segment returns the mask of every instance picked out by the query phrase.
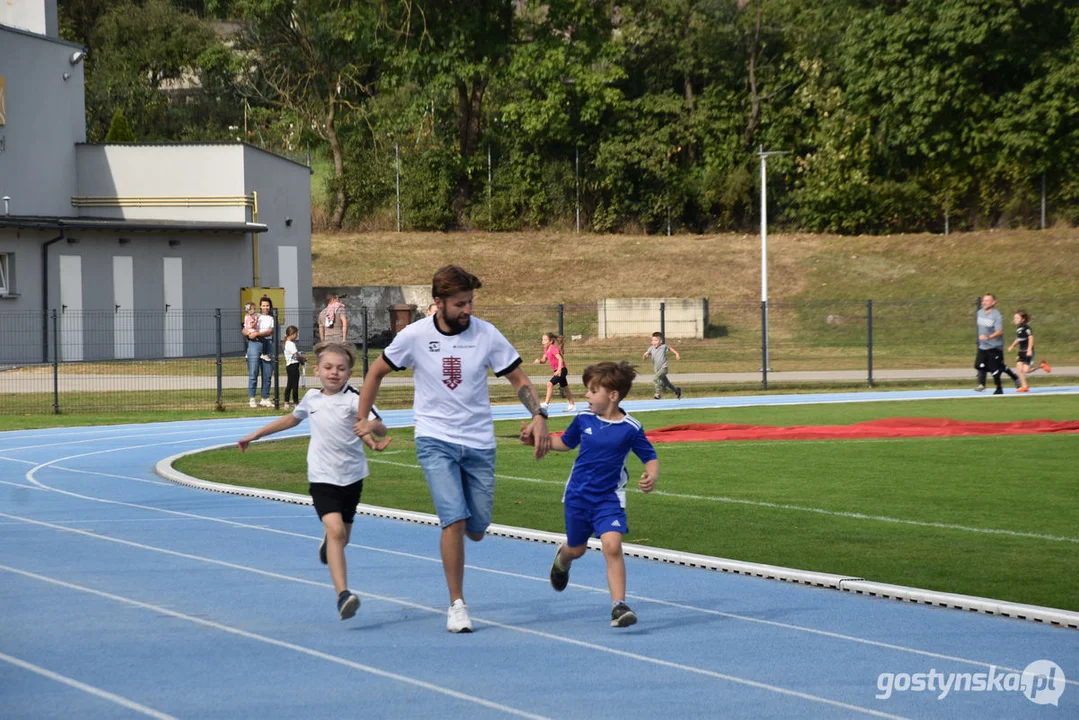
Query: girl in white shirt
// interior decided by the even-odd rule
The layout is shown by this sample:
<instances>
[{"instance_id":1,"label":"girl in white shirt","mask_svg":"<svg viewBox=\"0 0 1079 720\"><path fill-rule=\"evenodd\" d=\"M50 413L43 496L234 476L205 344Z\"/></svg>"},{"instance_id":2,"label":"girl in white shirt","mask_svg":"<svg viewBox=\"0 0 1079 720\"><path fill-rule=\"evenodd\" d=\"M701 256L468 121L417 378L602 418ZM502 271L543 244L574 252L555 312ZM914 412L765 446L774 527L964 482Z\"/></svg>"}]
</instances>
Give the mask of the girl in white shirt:
<instances>
[{"instance_id":1,"label":"girl in white shirt","mask_svg":"<svg viewBox=\"0 0 1079 720\"><path fill-rule=\"evenodd\" d=\"M284 400L286 410L291 408L290 402L298 405L299 401L298 390L301 365L305 364L306 360L303 355L298 349L295 341L298 337L298 328L294 325L289 325L285 331L284 354L286 369L287 381Z\"/></svg>"},{"instance_id":2,"label":"girl in white shirt","mask_svg":"<svg viewBox=\"0 0 1079 720\"><path fill-rule=\"evenodd\" d=\"M391 440L385 437L388 431L376 412L372 411L369 424L378 440L370 436L360 439L352 431L358 415L359 392L348 384L355 361L355 349L336 343L324 343L315 347L317 376L321 379L322 389L310 389L293 411L237 441L242 452L256 439L298 426L305 418L311 422L311 436L307 457L309 489L316 510L324 526L324 536L319 549L320 561L328 566L337 596L337 610L342 620L353 617L360 605L360 599L348 589L345 549L349 541L364 479L369 473L363 443L377 451L383 451Z\"/></svg>"}]
</instances>

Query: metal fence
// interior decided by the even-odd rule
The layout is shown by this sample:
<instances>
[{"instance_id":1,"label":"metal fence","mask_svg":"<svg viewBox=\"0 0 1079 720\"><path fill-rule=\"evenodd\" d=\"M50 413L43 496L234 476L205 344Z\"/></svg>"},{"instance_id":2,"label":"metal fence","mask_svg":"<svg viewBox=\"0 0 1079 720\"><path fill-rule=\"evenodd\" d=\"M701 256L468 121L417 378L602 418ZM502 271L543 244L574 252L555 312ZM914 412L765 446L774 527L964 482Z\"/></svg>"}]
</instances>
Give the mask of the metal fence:
<instances>
[{"instance_id":1,"label":"metal fence","mask_svg":"<svg viewBox=\"0 0 1079 720\"><path fill-rule=\"evenodd\" d=\"M642 382L648 382L653 368L642 356L654 331L669 334L682 359L671 358L670 373L677 384L714 391L729 387L751 389L785 384L785 373L848 370L846 384L873 385L887 370L928 369L973 370L976 298L893 301L846 300L763 304L708 302L703 324L691 333L673 326L661 303L657 311L614 320L607 318L602 333L597 304L476 306L476 315L494 323L520 352L527 373L542 384L548 369L533 362L542 356L541 335L549 331L564 336L564 354L571 377L599 360L628 360L638 366ZM60 311L0 314L0 414L77 413L140 410L195 410L241 408L249 403L249 378L240 311ZM1019 307L1031 314L1038 357L1057 365L1079 365L1079 339L1074 320L1079 314L1079 298L1000 299L998 303L1005 321L1005 347L1015 335L1010 316ZM359 357L352 381L356 386L389 338L381 321L388 308L363 308L349 326L349 341L356 345ZM311 333L297 342L307 352L317 340L316 309L285 309L274 340L271 398L278 409L282 404L285 381L280 353L282 325L297 324ZM407 405L412 399L411 372L394 373L385 380L378 402L384 406ZM507 382L491 378L493 400L511 402L516 397ZM317 380L309 370L304 377L307 387L317 387Z\"/></svg>"}]
</instances>

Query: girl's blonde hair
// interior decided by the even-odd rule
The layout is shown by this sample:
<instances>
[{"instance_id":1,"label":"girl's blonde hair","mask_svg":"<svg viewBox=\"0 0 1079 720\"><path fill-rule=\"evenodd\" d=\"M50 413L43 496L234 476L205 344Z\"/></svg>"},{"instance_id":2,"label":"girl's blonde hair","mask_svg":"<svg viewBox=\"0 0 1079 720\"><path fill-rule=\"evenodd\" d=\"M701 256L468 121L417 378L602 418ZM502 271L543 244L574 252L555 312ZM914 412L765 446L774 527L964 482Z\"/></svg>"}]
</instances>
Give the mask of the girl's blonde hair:
<instances>
[{"instance_id":1,"label":"girl's blonde hair","mask_svg":"<svg viewBox=\"0 0 1079 720\"><path fill-rule=\"evenodd\" d=\"M337 342L323 342L315 345L313 351L316 357L316 361L320 360L322 354L327 352L336 353L347 357L348 363L350 369L354 367L356 359L356 352L354 347Z\"/></svg>"}]
</instances>

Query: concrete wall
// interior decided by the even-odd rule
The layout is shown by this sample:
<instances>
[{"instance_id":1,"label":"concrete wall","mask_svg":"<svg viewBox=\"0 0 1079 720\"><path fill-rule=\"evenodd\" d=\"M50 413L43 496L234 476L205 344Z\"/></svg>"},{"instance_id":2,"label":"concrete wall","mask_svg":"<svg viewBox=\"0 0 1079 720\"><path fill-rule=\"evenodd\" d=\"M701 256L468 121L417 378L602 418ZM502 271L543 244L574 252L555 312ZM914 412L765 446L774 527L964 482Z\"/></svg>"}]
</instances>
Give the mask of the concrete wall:
<instances>
[{"instance_id":1,"label":"concrete wall","mask_svg":"<svg viewBox=\"0 0 1079 720\"><path fill-rule=\"evenodd\" d=\"M11 215L74 215L69 199L76 191L75 144L85 140L85 117L83 63L72 65L69 60L79 46L0 27L0 74L4 79L6 99L6 121L0 128L0 197L9 195Z\"/></svg>"},{"instance_id":2,"label":"concrete wall","mask_svg":"<svg viewBox=\"0 0 1079 720\"><path fill-rule=\"evenodd\" d=\"M349 320L348 341L358 344L362 343L362 318L364 307L367 311L368 325L368 341L375 342L388 340L391 328L389 308L394 305L408 304L415 305L414 320L423 317L427 306L430 302L430 285L420 286L357 286L317 287L313 288L315 317L324 308L331 293L337 293L345 305Z\"/></svg>"},{"instance_id":3,"label":"concrete wall","mask_svg":"<svg viewBox=\"0 0 1079 720\"><path fill-rule=\"evenodd\" d=\"M134 144L82 144L77 146L78 185L76 194L82 196L245 196L244 146L240 144ZM80 216L149 220L244 222L250 218L250 209L243 207L83 207L77 209Z\"/></svg>"},{"instance_id":4,"label":"concrete wall","mask_svg":"<svg viewBox=\"0 0 1079 720\"><path fill-rule=\"evenodd\" d=\"M661 303L663 303L663 316L666 338L703 338L708 324L708 302L706 298L608 298L597 301L598 336L602 338L615 337L645 337L661 330Z\"/></svg>"}]
</instances>

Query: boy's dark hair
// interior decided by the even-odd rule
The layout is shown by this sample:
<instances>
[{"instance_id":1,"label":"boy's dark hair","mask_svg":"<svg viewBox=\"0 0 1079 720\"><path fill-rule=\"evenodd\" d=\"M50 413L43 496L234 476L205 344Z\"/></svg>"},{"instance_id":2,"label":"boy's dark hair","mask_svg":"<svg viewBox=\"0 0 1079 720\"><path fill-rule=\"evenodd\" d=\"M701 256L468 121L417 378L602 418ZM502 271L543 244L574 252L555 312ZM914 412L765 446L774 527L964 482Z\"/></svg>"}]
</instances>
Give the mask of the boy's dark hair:
<instances>
[{"instance_id":1,"label":"boy's dark hair","mask_svg":"<svg viewBox=\"0 0 1079 720\"><path fill-rule=\"evenodd\" d=\"M1029 322L1030 318L1029 314L1025 311L1021 309L1018 309L1015 314L1019 315L1021 319L1024 324Z\"/></svg>"},{"instance_id":2,"label":"boy's dark hair","mask_svg":"<svg viewBox=\"0 0 1079 720\"><path fill-rule=\"evenodd\" d=\"M608 361L604 361L586 367L583 373L583 382L586 388L590 388L594 383L605 389L618 392L620 401L626 398L631 390L633 381L637 374L635 368L625 360L618 363Z\"/></svg>"},{"instance_id":3,"label":"boy's dark hair","mask_svg":"<svg viewBox=\"0 0 1079 720\"><path fill-rule=\"evenodd\" d=\"M451 265L440 268L434 275L432 281L432 298L446 298L460 293L478 289L483 286L479 279L459 266Z\"/></svg>"},{"instance_id":4,"label":"boy's dark hair","mask_svg":"<svg viewBox=\"0 0 1079 720\"><path fill-rule=\"evenodd\" d=\"M285 333L286 337L294 334L298 335L298 327L294 325L290 325L285 328Z\"/></svg>"},{"instance_id":5,"label":"boy's dark hair","mask_svg":"<svg viewBox=\"0 0 1079 720\"><path fill-rule=\"evenodd\" d=\"M336 342L326 342L324 343L319 343L314 346L313 351L316 357L316 362L320 360L322 354L328 352L336 353L347 357L350 369L353 368L356 360L356 351L353 346Z\"/></svg>"},{"instance_id":6,"label":"boy's dark hair","mask_svg":"<svg viewBox=\"0 0 1079 720\"><path fill-rule=\"evenodd\" d=\"M660 338L662 340L663 337L662 333L657 331L652 333L652 337L656 338Z\"/></svg>"}]
</instances>

